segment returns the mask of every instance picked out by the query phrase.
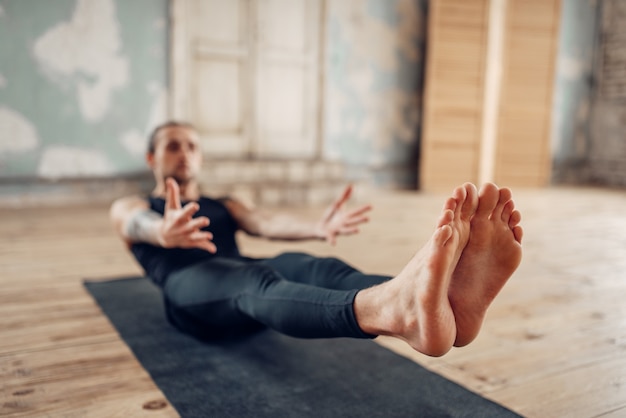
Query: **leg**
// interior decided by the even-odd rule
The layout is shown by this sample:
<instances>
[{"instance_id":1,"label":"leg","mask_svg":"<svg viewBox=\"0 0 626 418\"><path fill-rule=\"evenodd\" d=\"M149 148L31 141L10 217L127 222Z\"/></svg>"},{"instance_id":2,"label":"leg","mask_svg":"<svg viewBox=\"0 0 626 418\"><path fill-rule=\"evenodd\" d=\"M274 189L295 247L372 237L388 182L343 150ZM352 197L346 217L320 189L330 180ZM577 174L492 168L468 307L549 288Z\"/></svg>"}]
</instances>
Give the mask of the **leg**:
<instances>
[{"instance_id":1,"label":"leg","mask_svg":"<svg viewBox=\"0 0 626 418\"><path fill-rule=\"evenodd\" d=\"M372 338L358 327L352 307L357 290L333 290L287 281L271 267L256 262L248 263L234 260L217 258L184 269L171 275L164 288L168 317L179 329L201 338L216 338L244 333L260 326L266 326L288 335L304 338L322 338L339 337Z\"/></svg>"},{"instance_id":2,"label":"leg","mask_svg":"<svg viewBox=\"0 0 626 418\"><path fill-rule=\"evenodd\" d=\"M494 184L486 184L481 189L477 211L471 221L471 231L469 241L453 274L448 294L450 302L456 321L457 328L455 346L463 346L469 344L478 334L488 307L520 263L522 254L521 244L522 229L519 225L522 216L514 207L509 189L498 189Z\"/></svg>"},{"instance_id":3,"label":"leg","mask_svg":"<svg viewBox=\"0 0 626 418\"><path fill-rule=\"evenodd\" d=\"M272 258L260 262L271 267L287 280L330 289L342 290L363 289L382 283L391 279L389 276L365 274L341 260L333 257L317 257L304 253L295 253L284 253Z\"/></svg>"},{"instance_id":4,"label":"leg","mask_svg":"<svg viewBox=\"0 0 626 418\"><path fill-rule=\"evenodd\" d=\"M456 337L456 327L454 315L448 299L448 288L452 273L468 240L470 231L470 220L475 213L478 201L475 187L469 183L456 189L452 198L447 200L435 231L428 243L413 257L397 277L385 283L359 292L355 300L355 313L361 327L366 333L396 336L408 342L414 349L427 355L438 356L445 354L452 346Z\"/></svg>"}]
</instances>

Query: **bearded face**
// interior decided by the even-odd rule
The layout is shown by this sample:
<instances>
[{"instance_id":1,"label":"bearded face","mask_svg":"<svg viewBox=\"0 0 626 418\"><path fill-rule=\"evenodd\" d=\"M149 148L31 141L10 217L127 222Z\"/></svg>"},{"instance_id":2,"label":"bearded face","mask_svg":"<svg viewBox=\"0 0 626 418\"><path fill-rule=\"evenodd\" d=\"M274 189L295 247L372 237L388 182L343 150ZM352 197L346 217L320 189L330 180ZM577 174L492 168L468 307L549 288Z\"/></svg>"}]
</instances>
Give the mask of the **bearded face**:
<instances>
[{"instance_id":1,"label":"bearded face","mask_svg":"<svg viewBox=\"0 0 626 418\"><path fill-rule=\"evenodd\" d=\"M171 177L176 180L179 185L183 186L196 179L201 167L202 159L202 154L199 145L199 139L197 133L189 127L175 126L163 128L159 133L156 140L154 153L148 155L148 163L154 172L156 177L165 181L166 178Z\"/></svg>"}]
</instances>

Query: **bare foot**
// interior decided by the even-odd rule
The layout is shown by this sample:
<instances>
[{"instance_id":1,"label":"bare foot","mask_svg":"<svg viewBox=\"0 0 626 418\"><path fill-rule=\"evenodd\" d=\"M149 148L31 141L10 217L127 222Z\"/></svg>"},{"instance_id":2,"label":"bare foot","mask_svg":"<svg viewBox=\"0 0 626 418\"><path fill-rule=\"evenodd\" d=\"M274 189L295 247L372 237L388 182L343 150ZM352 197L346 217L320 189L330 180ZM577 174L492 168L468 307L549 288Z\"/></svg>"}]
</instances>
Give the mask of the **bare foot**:
<instances>
[{"instance_id":1,"label":"bare foot","mask_svg":"<svg viewBox=\"0 0 626 418\"><path fill-rule=\"evenodd\" d=\"M365 332L377 335L390 335L403 339L419 352L432 356L441 356L450 350L456 338L456 329L455 318L448 297L448 288L452 273L468 240L470 232L470 220L476 210L478 200L476 188L469 183L455 189L453 197L447 200L433 236L421 250L411 259L398 276L388 282L362 291L357 294L354 304L355 314L360 327Z\"/></svg>"},{"instance_id":2,"label":"bare foot","mask_svg":"<svg viewBox=\"0 0 626 418\"><path fill-rule=\"evenodd\" d=\"M521 243L523 231L520 225L521 217L519 211L515 210L509 188L498 189L495 185L488 183L481 188L477 210L471 221L471 230L469 240L453 273L448 293L450 304L455 317L457 330L454 345L460 347L469 344L478 334L488 307L521 262L522 252Z\"/></svg>"}]
</instances>

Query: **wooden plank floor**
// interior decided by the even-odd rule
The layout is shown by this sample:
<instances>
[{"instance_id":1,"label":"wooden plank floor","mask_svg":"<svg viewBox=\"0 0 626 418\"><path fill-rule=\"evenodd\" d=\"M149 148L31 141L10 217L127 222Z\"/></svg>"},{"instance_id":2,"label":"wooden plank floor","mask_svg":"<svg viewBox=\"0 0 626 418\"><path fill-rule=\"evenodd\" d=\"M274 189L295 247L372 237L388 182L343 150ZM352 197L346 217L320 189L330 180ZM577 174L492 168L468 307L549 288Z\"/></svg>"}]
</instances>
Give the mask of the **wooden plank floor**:
<instances>
[{"instance_id":1,"label":"wooden plank floor","mask_svg":"<svg viewBox=\"0 0 626 418\"><path fill-rule=\"evenodd\" d=\"M554 189L516 191L516 202L523 214L525 252L522 265L490 310L482 333L473 344L435 359L414 353L403 343L390 339L379 339L380 343L417 361L431 369L529 417L626 417L626 210L626 192L594 189ZM108 223L106 206L48 209L0 210L0 416L129 417L168 417L177 415L82 287L83 278L107 278L141 273L137 266L113 234ZM368 200L374 203L373 220L359 236L342 240L335 248L319 243L295 244L262 241L242 236L241 246L249 255L266 255L289 249L337 255L367 271L394 275L429 236L444 196L412 193L371 193ZM318 209L300 209L304 215L318 213Z\"/></svg>"}]
</instances>

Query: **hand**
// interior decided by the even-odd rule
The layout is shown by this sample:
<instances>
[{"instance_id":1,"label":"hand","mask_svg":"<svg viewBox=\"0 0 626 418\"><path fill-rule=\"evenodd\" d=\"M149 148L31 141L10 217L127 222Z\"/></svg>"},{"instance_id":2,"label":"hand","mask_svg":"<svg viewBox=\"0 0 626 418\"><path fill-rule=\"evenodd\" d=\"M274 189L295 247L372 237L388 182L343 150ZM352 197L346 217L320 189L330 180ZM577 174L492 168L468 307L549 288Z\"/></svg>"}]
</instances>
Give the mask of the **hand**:
<instances>
[{"instance_id":1,"label":"hand","mask_svg":"<svg viewBox=\"0 0 626 418\"><path fill-rule=\"evenodd\" d=\"M216 253L216 247L212 241L213 235L209 232L200 230L202 228L208 226L210 222L208 218L203 216L195 218L191 217L199 210L199 205L195 202L190 202L183 207L181 207L179 187L175 180L168 178L166 181L166 200L163 218L159 233L159 241L162 246L166 248L171 248L175 247L184 248L196 248L203 249L212 253Z\"/></svg>"},{"instance_id":2,"label":"hand","mask_svg":"<svg viewBox=\"0 0 626 418\"><path fill-rule=\"evenodd\" d=\"M342 194L326 211L322 219L317 226L320 236L332 245L336 245L336 239L338 235L351 235L359 232L358 225L368 221L370 219L364 214L372 209L371 205L365 205L359 208L349 211L345 211L343 207L346 201L350 198L353 189L353 185L348 185Z\"/></svg>"}]
</instances>

